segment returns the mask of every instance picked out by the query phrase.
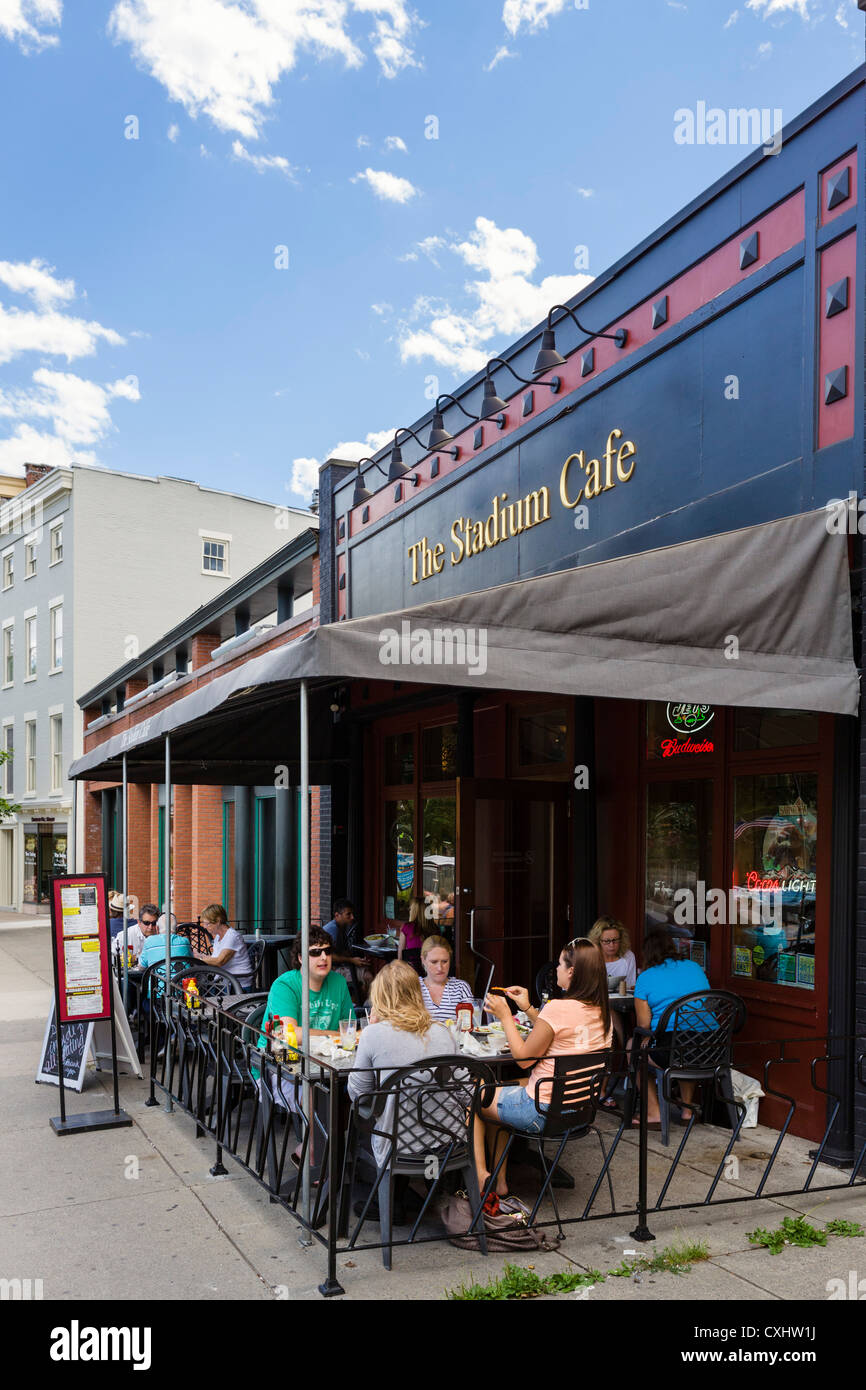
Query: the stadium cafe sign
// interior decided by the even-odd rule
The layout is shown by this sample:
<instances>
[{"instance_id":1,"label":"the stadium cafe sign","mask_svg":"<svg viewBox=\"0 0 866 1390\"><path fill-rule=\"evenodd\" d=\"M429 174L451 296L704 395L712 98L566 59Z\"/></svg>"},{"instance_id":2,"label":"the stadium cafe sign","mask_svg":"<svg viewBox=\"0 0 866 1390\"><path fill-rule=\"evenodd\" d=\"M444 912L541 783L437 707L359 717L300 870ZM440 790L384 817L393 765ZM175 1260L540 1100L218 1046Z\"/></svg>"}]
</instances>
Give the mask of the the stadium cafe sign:
<instances>
[{"instance_id":1,"label":"the stadium cafe sign","mask_svg":"<svg viewBox=\"0 0 866 1390\"><path fill-rule=\"evenodd\" d=\"M505 491L493 497L489 515L483 520L461 515L452 520L449 537L450 549L446 555L446 541L432 541L426 535L407 547L414 585L442 572L447 562L454 566L549 520L551 515L550 488L545 484L517 500L511 500ZM637 460L636 444L624 438L622 430L613 428L599 457L587 457L584 448L570 454L563 463L559 479L559 498L562 506L574 512L576 529L586 529L589 519L588 504L620 483L627 483L633 476Z\"/></svg>"}]
</instances>

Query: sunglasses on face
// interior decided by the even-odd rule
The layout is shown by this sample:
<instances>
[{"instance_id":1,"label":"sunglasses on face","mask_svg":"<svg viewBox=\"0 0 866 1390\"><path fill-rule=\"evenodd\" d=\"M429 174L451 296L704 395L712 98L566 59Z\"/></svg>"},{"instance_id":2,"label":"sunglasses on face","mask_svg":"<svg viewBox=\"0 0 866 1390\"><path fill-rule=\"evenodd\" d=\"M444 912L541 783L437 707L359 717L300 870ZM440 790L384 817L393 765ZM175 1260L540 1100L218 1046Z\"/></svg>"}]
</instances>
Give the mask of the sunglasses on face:
<instances>
[{"instance_id":1,"label":"sunglasses on face","mask_svg":"<svg viewBox=\"0 0 866 1390\"><path fill-rule=\"evenodd\" d=\"M158 919L142 919L141 926L155 926Z\"/></svg>"},{"instance_id":2,"label":"sunglasses on face","mask_svg":"<svg viewBox=\"0 0 866 1390\"><path fill-rule=\"evenodd\" d=\"M333 948L329 946L328 947L310 948L309 955L312 958L317 958L321 956L331 956Z\"/></svg>"}]
</instances>

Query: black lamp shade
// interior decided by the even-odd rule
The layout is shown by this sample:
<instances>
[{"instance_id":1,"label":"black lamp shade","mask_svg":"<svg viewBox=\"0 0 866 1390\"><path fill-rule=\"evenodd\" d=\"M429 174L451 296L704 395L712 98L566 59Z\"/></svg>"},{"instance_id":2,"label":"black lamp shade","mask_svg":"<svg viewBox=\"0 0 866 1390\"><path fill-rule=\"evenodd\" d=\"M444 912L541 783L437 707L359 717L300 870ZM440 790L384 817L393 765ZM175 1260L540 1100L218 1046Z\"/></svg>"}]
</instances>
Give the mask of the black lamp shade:
<instances>
[{"instance_id":1,"label":"black lamp shade","mask_svg":"<svg viewBox=\"0 0 866 1390\"><path fill-rule=\"evenodd\" d=\"M496 395L495 384L492 377L487 376L484 382L484 393L480 415L483 420L499 414L506 410L506 403Z\"/></svg>"},{"instance_id":2,"label":"black lamp shade","mask_svg":"<svg viewBox=\"0 0 866 1390\"><path fill-rule=\"evenodd\" d=\"M554 329L543 330L541 346L536 358L533 370L533 375L537 375L556 367L564 365L565 360L556 350Z\"/></svg>"},{"instance_id":3,"label":"black lamp shade","mask_svg":"<svg viewBox=\"0 0 866 1390\"><path fill-rule=\"evenodd\" d=\"M356 482L353 497L353 507L357 507L362 505L371 500L373 495L364 485L361 474L359 472Z\"/></svg>"},{"instance_id":4,"label":"black lamp shade","mask_svg":"<svg viewBox=\"0 0 866 1390\"><path fill-rule=\"evenodd\" d=\"M394 482L399 481L406 473L406 466L403 461L401 449L399 445L395 444L392 449L388 475L388 482Z\"/></svg>"},{"instance_id":5,"label":"black lamp shade","mask_svg":"<svg viewBox=\"0 0 866 1390\"><path fill-rule=\"evenodd\" d=\"M444 421L442 412L434 412L430 436L428 443L428 448L433 451L450 442L453 436L447 430L444 426Z\"/></svg>"}]
</instances>

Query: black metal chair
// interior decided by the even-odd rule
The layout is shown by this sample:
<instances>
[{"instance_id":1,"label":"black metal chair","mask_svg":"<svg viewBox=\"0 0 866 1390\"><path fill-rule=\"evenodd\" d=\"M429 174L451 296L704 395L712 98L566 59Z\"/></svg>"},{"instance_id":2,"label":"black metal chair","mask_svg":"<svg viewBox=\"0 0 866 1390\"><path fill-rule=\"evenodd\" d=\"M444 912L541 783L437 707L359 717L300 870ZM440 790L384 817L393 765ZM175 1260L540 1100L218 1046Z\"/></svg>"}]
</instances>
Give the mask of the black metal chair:
<instances>
[{"instance_id":1,"label":"black metal chair","mask_svg":"<svg viewBox=\"0 0 866 1390\"><path fill-rule=\"evenodd\" d=\"M348 1193L349 1211L353 1211L358 1168L366 1168L372 1175L372 1185L348 1244L353 1248L377 1198L384 1268L391 1269L393 1193L397 1177L416 1177L428 1181L428 1191L411 1232L412 1240L446 1173L461 1171L473 1214L480 1210L480 1198L473 1156L473 1124L484 1093L494 1083L487 1069L464 1058L445 1056L395 1070L373 1090L353 1099L340 1190ZM379 1140L379 1158L361 1148L363 1140ZM478 1233L481 1252L488 1253L483 1226Z\"/></svg>"},{"instance_id":2,"label":"black metal chair","mask_svg":"<svg viewBox=\"0 0 866 1390\"><path fill-rule=\"evenodd\" d=\"M537 1007L542 1007L544 1000L545 993L548 999L560 999L564 997L563 991L558 986L556 976L557 966L556 962L548 961L538 970L535 981L535 991Z\"/></svg>"},{"instance_id":3,"label":"black metal chair","mask_svg":"<svg viewBox=\"0 0 866 1390\"><path fill-rule=\"evenodd\" d=\"M187 936L194 952L198 952L202 954L211 954L213 943L213 935L197 921L192 921L177 924L176 933Z\"/></svg>"},{"instance_id":4,"label":"black metal chair","mask_svg":"<svg viewBox=\"0 0 866 1390\"><path fill-rule=\"evenodd\" d=\"M259 938L254 941L246 944L252 968L253 990L261 990L262 986L261 972L266 946L265 939Z\"/></svg>"},{"instance_id":5,"label":"black metal chair","mask_svg":"<svg viewBox=\"0 0 866 1390\"><path fill-rule=\"evenodd\" d=\"M540 1078L534 1097L536 1111L544 1117L544 1127L538 1135L531 1136L500 1121L500 1127L509 1136L485 1188L484 1198L493 1191L497 1177L516 1138L535 1140L544 1179L528 1219L529 1226L533 1223L549 1189L560 1238L565 1238L554 1192L553 1179L564 1150L569 1141L583 1138L591 1132L596 1133L602 1152L603 1164L583 1214L588 1214L603 1178L607 1177L612 1211L616 1208L609 1166L613 1151L608 1155L601 1132L594 1123L608 1062L607 1053L580 1054L553 1057L554 1075ZM553 1161L549 1166L545 1158L544 1143L559 1141Z\"/></svg>"},{"instance_id":6,"label":"black metal chair","mask_svg":"<svg viewBox=\"0 0 866 1390\"><path fill-rule=\"evenodd\" d=\"M636 1080L640 1049L645 1040L650 1054L650 1066L655 1074L660 1110L662 1144L669 1144L671 1089L673 1081L690 1081L703 1084L713 1082L715 1093L726 1105L732 1128L738 1138L746 1109L734 1100L730 1074L733 1036L742 1029L746 1016L745 1002L731 991L696 991L670 1004L660 1018L656 1030L636 1028L634 1032L623 1120L626 1125L631 1123L637 1096ZM689 1104L691 1118L688 1123L689 1132L702 1106Z\"/></svg>"}]
</instances>

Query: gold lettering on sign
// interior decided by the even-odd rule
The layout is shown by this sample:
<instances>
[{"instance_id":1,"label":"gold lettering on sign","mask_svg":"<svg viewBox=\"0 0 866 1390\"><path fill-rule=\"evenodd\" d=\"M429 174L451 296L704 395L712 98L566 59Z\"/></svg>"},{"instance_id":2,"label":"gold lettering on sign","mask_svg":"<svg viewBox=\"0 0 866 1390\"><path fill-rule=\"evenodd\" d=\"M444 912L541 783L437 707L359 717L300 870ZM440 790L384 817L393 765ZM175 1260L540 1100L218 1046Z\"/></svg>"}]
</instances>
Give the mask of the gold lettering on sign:
<instances>
[{"instance_id":1,"label":"gold lettering on sign","mask_svg":"<svg viewBox=\"0 0 866 1390\"><path fill-rule=\"evenodd\" d=\"M461 516L454 519L450 528L450 565L455 566L535 527L550 519L550 488L544 485L517 499L511 501L506 491L492 497L490 513L483 519ZM622 440L622 429L614 428L608 434L601 456L587 458L585 450L581 449L567 456L560 472L559 494L562 507L571 510L632 479L636 463L636 445L630 440ZM432 542L425 536L408 547L413 585L442 573L446 562L444 542Z\"/></svg>"}]
</instances>

